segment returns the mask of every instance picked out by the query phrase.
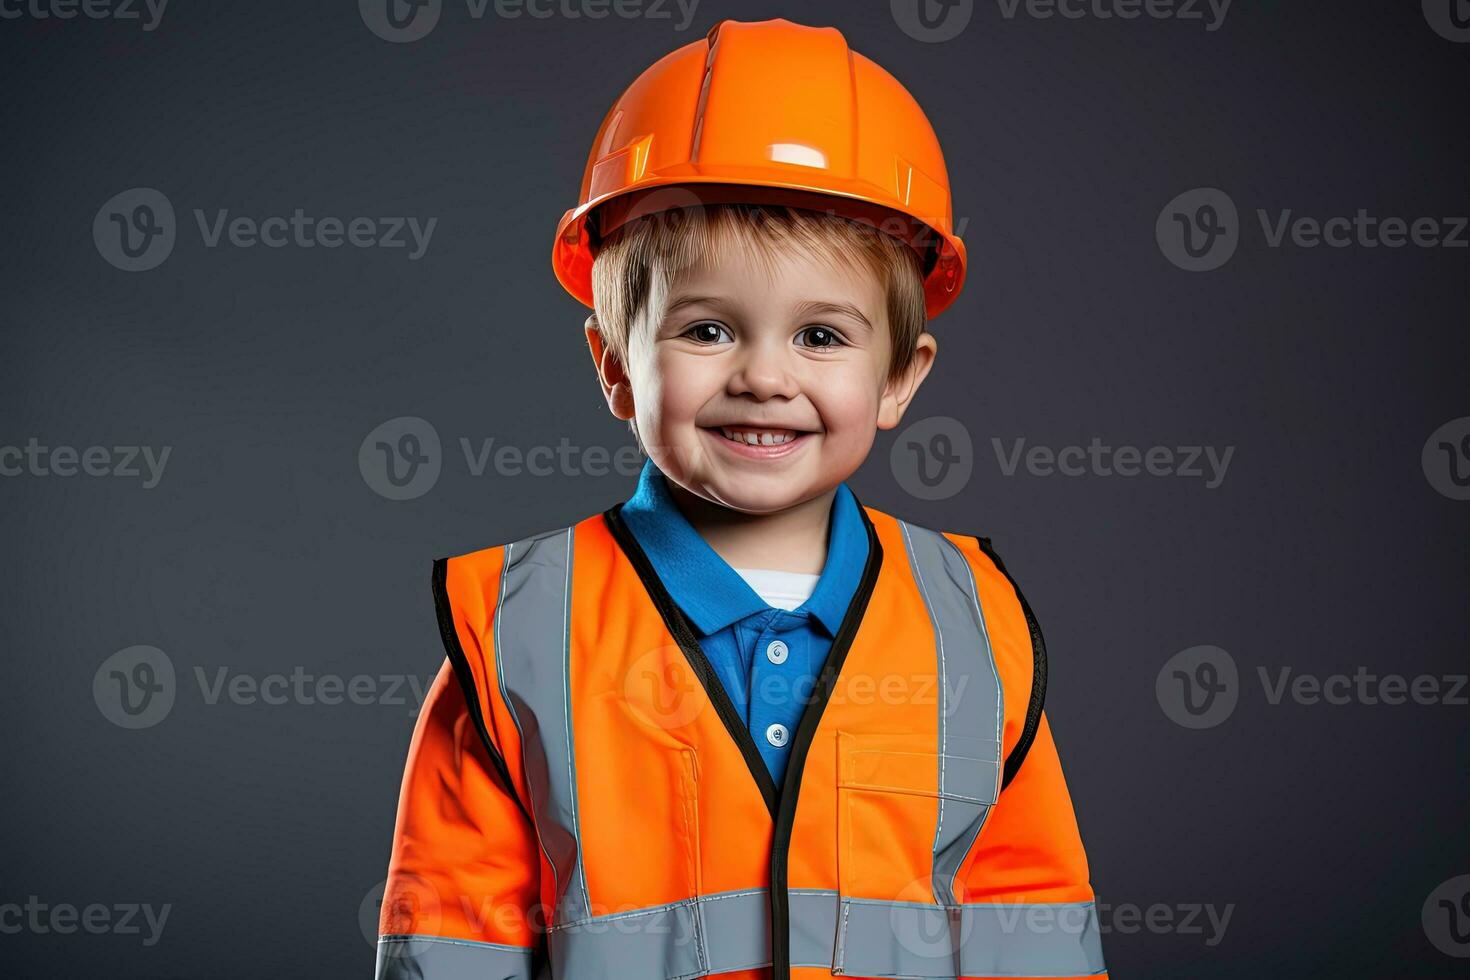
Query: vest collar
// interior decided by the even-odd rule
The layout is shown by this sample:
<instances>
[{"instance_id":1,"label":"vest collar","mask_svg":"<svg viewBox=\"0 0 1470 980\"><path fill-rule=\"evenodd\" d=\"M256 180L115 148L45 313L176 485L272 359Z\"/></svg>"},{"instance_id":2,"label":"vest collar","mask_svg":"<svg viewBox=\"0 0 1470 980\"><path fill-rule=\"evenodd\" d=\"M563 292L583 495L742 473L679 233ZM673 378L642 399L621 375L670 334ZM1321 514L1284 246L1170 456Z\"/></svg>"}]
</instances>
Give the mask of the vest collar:
<instances>
[{"instance_id":1,"label":"vest collar","mask_svg":"<svg viewBox=\"0 0 1470 980\"><path fill-rule=\"evenodd\" d=\"M700 636L708 636L748 616L771 609L736 571L702 538L679 509L668 489L665 476L649 458L644 464L634 494L621 506L620 515L639 542L658 576ZM809 612L834 637L862 576L868 555L868 536L855 497L845 482L838 485L832 507L826 560L814 591L794 612Z\"/></svg>"}]
</instances>

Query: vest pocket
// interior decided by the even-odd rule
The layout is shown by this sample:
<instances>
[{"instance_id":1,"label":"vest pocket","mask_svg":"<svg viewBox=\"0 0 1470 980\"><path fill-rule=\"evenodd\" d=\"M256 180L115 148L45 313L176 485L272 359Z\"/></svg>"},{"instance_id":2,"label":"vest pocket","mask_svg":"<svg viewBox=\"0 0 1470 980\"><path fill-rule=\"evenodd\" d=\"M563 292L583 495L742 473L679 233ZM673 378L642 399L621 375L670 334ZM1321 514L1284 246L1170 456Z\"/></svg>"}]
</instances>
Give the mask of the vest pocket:
<instances>
[{"instance_id":1,"label":"vest pocket","mask_svg":"<svg viewBox=\"0 0 1470 980\"><path fill-rule=\"evenodd\" d=\"M837 878L839 897L837 942L834 951L834 973L857 977L907 976L954 980L958 975L958 910L954 908L953 881L959 864L973 842L997 796L1000 765L998 744L990 739L947 737L944 752L935 751L933 732L838 733L837 782Z\"/></svg>"}]
</instances>

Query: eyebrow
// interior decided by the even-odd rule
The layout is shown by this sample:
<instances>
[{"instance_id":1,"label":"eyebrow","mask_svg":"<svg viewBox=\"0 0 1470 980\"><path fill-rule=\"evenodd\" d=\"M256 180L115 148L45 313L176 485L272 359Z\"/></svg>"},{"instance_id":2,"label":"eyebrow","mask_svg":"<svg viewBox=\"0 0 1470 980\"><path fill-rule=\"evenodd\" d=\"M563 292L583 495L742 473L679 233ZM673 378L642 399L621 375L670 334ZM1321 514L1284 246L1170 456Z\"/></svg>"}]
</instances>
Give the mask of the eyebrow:
<instances>
[{"instance_id":1,"label":"eyebrow","mask_svg":"<svg viewBox=\"0 0 1470 980\"><path fill-rule=\"evenodd\" d=\"M833 314L846 316L856 321L870 331L875 330L871 321L856 305L844 302L809 300L798 305L796 309L797 315L803 318L825 314ZM670 316L688 306L703 304L717 307L722 305L721 298L691 295L682 297L669 304L665 315Z\"/></svg>"},{"instance_id":2,"label":"eyebrow","mask_svg":"<svg viewBox=\"0 0 1470 980\"><path fill-rule=\"evenodd\" d=\"M857 306L846 302L816 301L809 301L802 304L797 309L803 317L825 314L834 314L846 316L855 320L871 332L874 328L870 320Z\"/></svg>"}]
</instances>

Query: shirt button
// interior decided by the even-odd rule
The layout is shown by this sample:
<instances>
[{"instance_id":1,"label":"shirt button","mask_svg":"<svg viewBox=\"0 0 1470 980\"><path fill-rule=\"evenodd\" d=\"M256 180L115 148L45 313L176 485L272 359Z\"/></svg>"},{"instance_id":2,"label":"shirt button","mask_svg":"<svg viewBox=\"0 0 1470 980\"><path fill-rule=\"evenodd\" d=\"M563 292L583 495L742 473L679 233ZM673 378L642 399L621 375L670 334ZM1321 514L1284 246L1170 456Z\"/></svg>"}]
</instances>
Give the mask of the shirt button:
<instances>
[{"instance_id":1,"label":"shirt button","mask_svg":"<svg viewBox=\"0 0 1470 980\"><path fill-rule=\"evenodd\" d=\"M787 660L789 651L787 644L780 640L774 640L766 647L766 655L769 661L775 664L782 664Z\"/></svg>"},{"instance_id":2,"label":"shirt button","mask_svg":"<svg viewBox=\"0 0 1470 980\"><path fill-rule=\"evenodd\" d=\"M765 733L767 741L773 746L781 747L787 744L788 736L788 729L782 724L776 723L768 726Z\"/></svg>"}]
</instances>

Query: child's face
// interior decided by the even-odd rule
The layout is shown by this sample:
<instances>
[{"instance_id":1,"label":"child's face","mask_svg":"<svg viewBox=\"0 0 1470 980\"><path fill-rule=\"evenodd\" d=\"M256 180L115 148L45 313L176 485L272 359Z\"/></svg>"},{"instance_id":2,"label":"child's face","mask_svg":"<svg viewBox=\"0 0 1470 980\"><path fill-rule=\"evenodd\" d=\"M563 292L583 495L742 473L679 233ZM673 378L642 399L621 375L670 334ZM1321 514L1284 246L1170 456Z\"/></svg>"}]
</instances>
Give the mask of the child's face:
<instances>
[{"instance_id":1,"label":"child's face","mask_svg":"<svg viewBox=\"0 0 1470 980\"><path fill-rule=\"evenodd\" d=\"M892 353L882 285L856 262L838 269L803 251L782 251L768 270L754 254L730 248L719 262L685 269L674 281L662 323L640 323L631 336L623 387L604 370L604 388L615 415L635 418L641 440L656 465L671 481L714 503L753 515L778 512L828 492L856 471L870 451L878 428L894 428L932 362L936 346L933 335L922 333L911 370L891 383L886 379ZM731 440L724 430L756 433L761 446Z\"/></svg>"}]
</instances>

